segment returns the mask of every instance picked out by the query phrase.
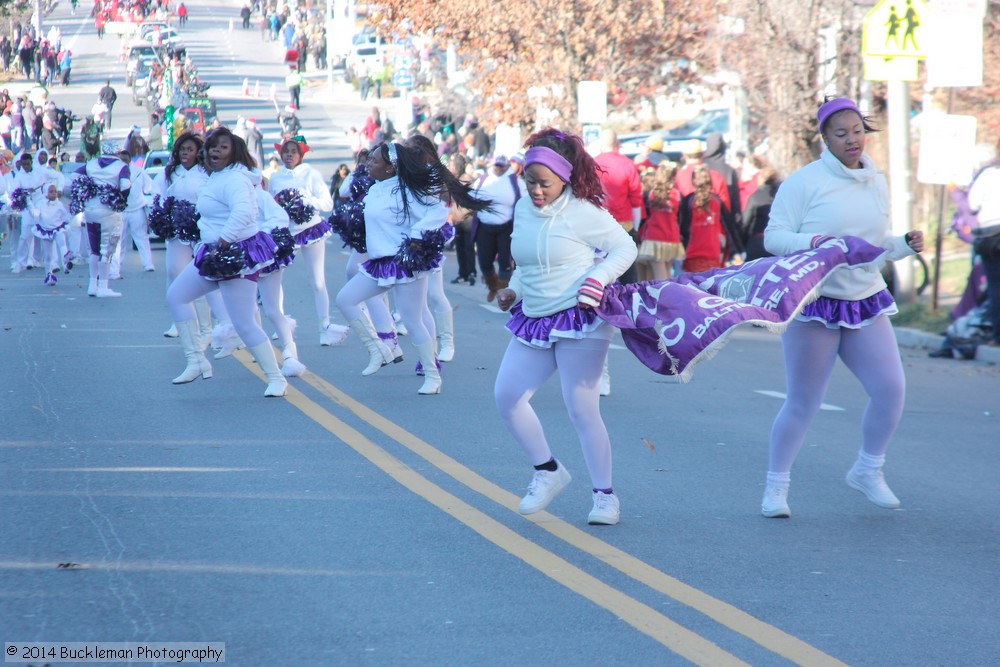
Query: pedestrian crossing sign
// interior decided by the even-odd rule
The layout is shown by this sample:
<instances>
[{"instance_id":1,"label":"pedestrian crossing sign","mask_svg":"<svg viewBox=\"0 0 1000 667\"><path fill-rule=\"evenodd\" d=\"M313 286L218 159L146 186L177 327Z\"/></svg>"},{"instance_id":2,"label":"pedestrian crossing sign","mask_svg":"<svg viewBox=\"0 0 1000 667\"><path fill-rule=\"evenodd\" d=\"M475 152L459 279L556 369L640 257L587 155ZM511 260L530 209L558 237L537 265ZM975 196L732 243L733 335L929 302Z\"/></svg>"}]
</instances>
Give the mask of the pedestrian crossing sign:
<instances>
[{"instance_id":1,"label":"pedestrian crossing sign","mask_svg":"<svg viewBox=\"0 0 1000 667\"><path fill-rule=\"evenodd\" d=\"M929 36L927 27L931 22L931 11L924 0L881 0L867 14L863 23L863 53L865 57L899 58L907 57L920 59L927 58Z\"/></svg>"}]
</instances>

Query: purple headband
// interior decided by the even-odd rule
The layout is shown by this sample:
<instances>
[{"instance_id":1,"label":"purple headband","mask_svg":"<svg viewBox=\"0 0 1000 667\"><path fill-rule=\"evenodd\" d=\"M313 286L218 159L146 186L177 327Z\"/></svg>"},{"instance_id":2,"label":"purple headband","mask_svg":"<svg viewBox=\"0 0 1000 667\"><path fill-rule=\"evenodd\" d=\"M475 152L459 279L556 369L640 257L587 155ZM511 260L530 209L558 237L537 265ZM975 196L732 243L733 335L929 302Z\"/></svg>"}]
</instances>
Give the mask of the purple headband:
<instances>
[{"instance_id":1,"label":"purple headband","mask_svg":"<svg viewBox=\"0 0 1000 667\"><path fill-rule=\"evenodd\" d=\"M819 130L822 134L824 125L828 118L832 115L841 111L850 110L854 112L863 119L863 114L857 106L855 102L849 98L842 97L833 99L823 104L818 110L817 115Z\"/></svg>"},{"instance_id":2,"label":"purple headband","mask_svg":"<svg viewBox=\"0 0 1000 667\"><path fill-rule=\"evenodd\" d=\"M525 158L524 165L525 169L534 164L540 164L548 168L563 181L569 183L572 172L572 164L555 151L547 147L541 146L537 146L529 149L524 154Z\"/></svg>"}]
</instances>

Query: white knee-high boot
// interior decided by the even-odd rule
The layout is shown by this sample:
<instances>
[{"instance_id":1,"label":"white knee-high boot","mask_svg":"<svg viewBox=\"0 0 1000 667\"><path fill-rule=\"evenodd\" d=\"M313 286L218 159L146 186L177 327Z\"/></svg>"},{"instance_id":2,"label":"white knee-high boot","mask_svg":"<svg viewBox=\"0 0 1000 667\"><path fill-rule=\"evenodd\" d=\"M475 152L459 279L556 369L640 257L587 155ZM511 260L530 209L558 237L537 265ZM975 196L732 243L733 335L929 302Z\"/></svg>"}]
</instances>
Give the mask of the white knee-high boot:
<instances>
[{"instance_id":1,"label":"white knee-high boot","mask_svg":"<svg viewBox=\"0 0 1000 667\"><path fill-rule=\"evenodd\" d=\"M193 320L175 324L187 361L187 366L182 374L172 380L174 384L187 383L197 379L199 375L206 380L212 377L212 368L210 363L204 355L197 322Z\"/></svg>"},{"instance_id":2,"label":"white knee-high boot","mask_svg":"<svg viewBox=\"0 0 1000 667\"><path fill-rule=\"evenodd\" d=\"M424 372L424 382L417 394L427 395L440 394L442 383L441 375L435 362L435 350L436 344L433 340L426 343L415 346Z\"/></svg>"},{"instance_id":3,"label":"white knee-high boot","mask_svg":"<svg viewBox=\"0 0 1000 667\"><path fill-rule=\"evenodd\" d=\"M365 376L372 375L382 367L394 361L394 354L378 336L372 325L364 319L359 318L350 322L351 328L366 347L370 356L369 363L361 373Z\"/></svg>"},{"instance_id":4,"label":"white knee-high boot","mask_svg":"<svg viewBox=\"0 0 1000 667\"><path fill-rule=\"evenodd\" d=\"M284 377L297 377L305 373L307 369L305 365L298 360L297 355L297 347L294 342L290 342L284 348L282 354L283 362L281 370Z\"/></svg>"},{"instance_id":5,"label":"white knee-high boot","mask_svg":"<svg viewBox=\"0 0 1000 667\"><path fill-rule=\"evenodd\" d=\"M268 340L258 345L247 348L257 362L260 368L268 379L268 385L264 393L265 397L280 397L286 394L288 383L279 369L272 345Z\"/></svg>"},{"instance_id":6,"label":"white knee-high boot","mask_svg":"<svg viewBox=\"0 0 1000 667\"><path fill-rule=\"evenodd\" d=\"M442 362L449 362L453 360L455 352L454 341L454 324L453 311L449 308L440 312L433 312L437 332L438 350L438 360Z\"/></svg>"},{"instance_id":7,"label":"white knee-high boot","mask_svg":"<svg viewBox=\"0 0 1000 667\"><path fill-rule=\"evenodd\" d=\"M199 324L203 347L203 351L208 349L211 343L212 332L213 328L210 308L204 297L194 300L194 306L196 311Z\"/></svg>"}]
</instances>

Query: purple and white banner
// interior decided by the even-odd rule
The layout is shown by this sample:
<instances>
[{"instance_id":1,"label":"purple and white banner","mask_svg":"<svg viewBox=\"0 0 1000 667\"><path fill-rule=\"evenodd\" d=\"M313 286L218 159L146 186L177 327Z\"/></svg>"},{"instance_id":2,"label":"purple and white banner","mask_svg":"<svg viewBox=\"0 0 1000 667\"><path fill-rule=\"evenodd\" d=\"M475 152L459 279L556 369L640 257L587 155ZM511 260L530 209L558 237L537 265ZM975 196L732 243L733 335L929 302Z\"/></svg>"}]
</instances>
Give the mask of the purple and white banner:
<instances>
[{"instance_id":1,"label":"purple and white banner","mask_svg":"<svg viewBox=\"0 0 1000 667\"><path fill-rule=\"evenodd\" d=\"M781 257L762 258L745 264L698 273L687 273L671 279L624 285L616 283L606 286L602 303L596 311L601 318L620 329L626 346L644 364L657 373L673 377L679 382L688 382L697 362L713 357L723 346L730 333L739 325L755 325L780 333L804 307L818 296L819 288L830 273L842 266L861 267L877 272L885 260L885 250L856 237L844 237L828 241L818 248L800 251Z\"/></svg>"}]
</instances>

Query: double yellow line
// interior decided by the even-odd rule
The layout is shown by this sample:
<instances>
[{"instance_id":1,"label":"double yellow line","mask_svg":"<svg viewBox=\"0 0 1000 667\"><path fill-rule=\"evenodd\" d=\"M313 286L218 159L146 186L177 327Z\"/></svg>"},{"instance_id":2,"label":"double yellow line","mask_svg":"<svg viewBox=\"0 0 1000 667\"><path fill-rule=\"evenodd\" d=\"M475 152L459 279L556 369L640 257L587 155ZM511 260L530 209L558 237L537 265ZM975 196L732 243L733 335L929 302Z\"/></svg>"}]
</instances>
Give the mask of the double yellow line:
<instances>
[{"instance_id":1,"label":"double yellow line","mask_svg":"<svg viewBox=\"0 0 1000 667\"><path fill-rule=\"evenodd\" d=\"M409 490L477 532L481 536L571 590L612 613L678 655L697 665L723 667L749 664L704 638L676 623L658 611L612 587L555 554L524 537L423 477L290 384L287 401ZM702 614L795 664L810 667L846 667L845 663L739 609L667 575L652 566L544 511L524 518L554 536L650 588ZM515 513L519 498L500 488L426 442L358 402L314 373L308 372L300 378L333 403L345 409L468 488ZM251 372L263 379L263 374L244 351L234 354Z\"/></svg>"}]
</instances>

